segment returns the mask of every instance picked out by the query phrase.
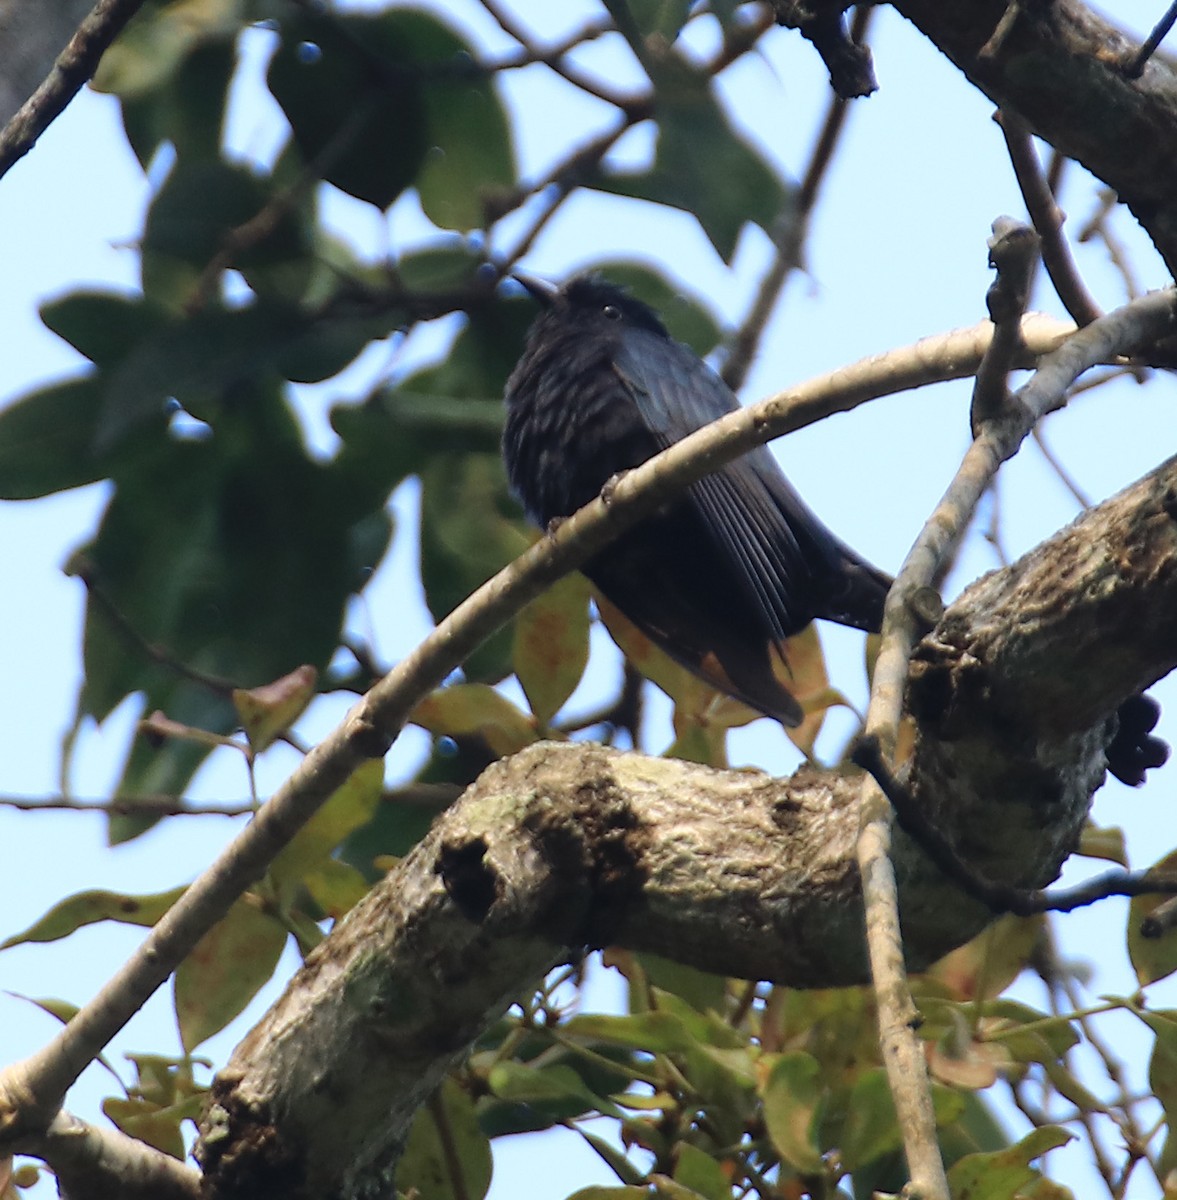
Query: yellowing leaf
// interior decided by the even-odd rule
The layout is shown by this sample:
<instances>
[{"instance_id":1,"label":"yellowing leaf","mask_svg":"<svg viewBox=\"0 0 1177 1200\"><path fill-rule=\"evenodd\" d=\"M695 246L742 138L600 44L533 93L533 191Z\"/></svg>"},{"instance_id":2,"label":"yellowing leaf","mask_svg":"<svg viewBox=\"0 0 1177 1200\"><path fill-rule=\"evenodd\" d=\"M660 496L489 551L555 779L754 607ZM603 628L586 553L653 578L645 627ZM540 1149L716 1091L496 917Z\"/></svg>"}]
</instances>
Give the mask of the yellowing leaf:
<instances>
[{"instance_id":1,"label":"yellowing leaf","mask_svg":"<svg viewBox=\"0 0 1177 1200\"><path fill-rule=\"evenodd\" d=\"M535 716L543 724L547 725L574 692L587 665L589 649L589 583L582 575L574 574L563 577L522 611L516 621L512 659L517 676Z\"/></svg>"},{"instance_id":2,"label":"yellowing leaf","mask_svg":"<svg viewBox=\"0 0 1177 1200\"><path fill-rule=\"evenodd\" d=\"M329 917L336 920L350 910L369 890L369 883L360 872L350 865L328 856L310 869L302 876L302 882L318 907Z\"/></svg>"},{"instance_id":3,"label":"yellowing leaf","mask_svg":"<svg viewBox=\"0 0 1177 1200\"><path fill-rule=\"evenodd\" d=\"M0 944L0 950L26 942L46 942L62 938L89 924L106 920L148 927L154 925L186 889L177 888L153 895L135 896L100 890L92 890L76 894L62 901L26 930L10 937Z\"/></svg>"},{"instance_id":4,"label":"yellowing leaf","mask_svg":"<svg viewBox=\"0 0 1177 1200\"><path fill-rule=\"evenodd\" d=\"M925 974L944 984L956 999L966 1000L998 996L1017 977L1032 955L1041 933L1044 921L1042 916L1022 918L1006 914L970 941L941 958Z\"/></svg>"},{"instance_id":5,"label":"yellowing leaf","mask_svg":"<svg viewBox=\"0 0 1177 1200\"><path fill-rule=\"evenodd\" d=\"M795 1170L802 1173L819 1173L822 1169L822 1158L816 1135L823 1105L824 1094L821 1065L811 1055L798 1051L779 1056L772 1064L761 1087L765 1124L773 1144L784 1160Z\"/></svg>"},{"instance_id":6,"label":"yellowing leaf","mask_svg":"<svg viewBox=\"0 0 1177 1200\"><path fill-rule=\"evenodd\" d=\"M1083 856L1114 862L1124 867L1128 866L1128 861L1123 830L1118 827L1100 827L1088 821L1081 832L1080 843L1077 853Z\"/></svg>"},{"instance_id":7,"label":"yellowing leaf","mask_svg":"<svg viewBox=\"0 0 1177 1200\"><path fill-rule=\"evenodd\" d=\"M311 665L303 665L280 679L252 689L234 689L232 696L233 703L254 753L260 753L293 724L304 711L315 694L317 671Z\"/></svg>"},{"instance_id":8,"label":"yellowing leaf","mask_svg":"<svg viewBox=\"0 0 1177 1200\"><path fill-rule=\"evenodd\" d=\"M283 894L302 881L305 874L323 863L348 835L371 819L383 794L384 763L382 759L372 759L361 765L298 832L272 863L268 876Z\"/></svg>"},{"instance_id":9,"label":"yellowing leaf","mask_svg":"<svg viewBox=\"0 0 1177 1200\"><path fill-rule=\"evenodd\" d=\"M247 894L204 936L174 975L174 1003L183 1046L188 1052L223 1028L240 1013L273 973L285 944L287 931L276 919L263 911Z\"/></svg>"},{"instance_id":10,"label":"yellowing leaf","mask_svg":"<svg viewBox=\"0 0 1177 1200\"><path fill-rule=\"evenodd\" d=\"M1148 894L1135 897L1130 901L1127 931L1127 946L1130 959L1140 985L1144 986L1170 975L1177 969L1177 929L1168 928L1158 937L1145 937L1141 932L1141 922L1158 907L1172 897L1160 894ZM1152 869L1157 873L1172 874L1177 873L1177 851L1159 861Z\"/></svg>"},{"instance_id":11,"label":"yellowing leaf","mask_svg":"<svg viewBox=\"0 0 1177 1200\"><path fill-rule=\"evenodd\" d=\"M799 727L785 729L789 738L806 756L812 756L814 745L823 725L826 710L831 707L840 706L850 707L844 696L830 687L820 637L815 624L811 624L787 640L784 650L784 662L774 662L776 676L800 702L805 714Z\"/></svg>"},{"instance_id":12,"label":"yellowing leaf","mask_svg":"<svg viewBox=\"0 0 1177 1200\"><path fill-rule=\"evenodd\" d=\"M409 716L408 720L436 735L480 734L493 752L501 756L512 755L538 739L533 720L493 688L485 684L458 684L435 691L418 703Z\"/></svg>"}]
</instances>

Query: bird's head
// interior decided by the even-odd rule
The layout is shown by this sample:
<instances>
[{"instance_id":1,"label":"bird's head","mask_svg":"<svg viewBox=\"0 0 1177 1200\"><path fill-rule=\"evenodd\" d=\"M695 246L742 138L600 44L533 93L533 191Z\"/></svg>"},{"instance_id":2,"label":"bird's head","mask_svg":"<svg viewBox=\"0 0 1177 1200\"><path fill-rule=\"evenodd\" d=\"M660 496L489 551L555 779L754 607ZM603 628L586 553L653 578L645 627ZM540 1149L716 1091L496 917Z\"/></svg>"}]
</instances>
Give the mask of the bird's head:
<instances>
[{"instance_id":1,"label":"bird's head","mask_svg":"<svg viewBox=\"0 0 1177 1200\"><path fill-rule=\"evenodd\" d=\"M583 330L634 327L644 329L665 338L670 336L654 310L621 287L591 273L577 276L558 288L544 280L516 272L513 277L539 302L544 310L539 321L546 325L574 326Z\"/></svg>"}]
</instances>

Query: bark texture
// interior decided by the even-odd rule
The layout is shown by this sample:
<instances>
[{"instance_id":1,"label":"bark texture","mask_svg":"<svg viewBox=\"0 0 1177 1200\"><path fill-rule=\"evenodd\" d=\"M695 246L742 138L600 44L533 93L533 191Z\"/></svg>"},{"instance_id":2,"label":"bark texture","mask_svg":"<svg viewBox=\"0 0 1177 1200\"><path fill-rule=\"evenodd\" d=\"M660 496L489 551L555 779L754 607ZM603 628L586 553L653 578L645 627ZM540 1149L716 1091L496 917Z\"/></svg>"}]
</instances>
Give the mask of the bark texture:
<instances>
[{"instance_id":1,"label":"bark texture","mask_svg":"<svg viewBox=\"0 0 1177 1200\"><path fill-rule=\"evenodd\" d=\"M817 988L864 982L867 976L854 849L859 781L850 775L807 768L786 780L616 752L593 745L544 743L491 767L419 845L310 957L284 996L245 1040L217 1081L200 1148L208 1196L371 1197L389 1194L397 1158L415 1110L484 1026L556 963L585 947L611 943L654 951L711 971ZM1075 848L1092 793L1104 779L1103 753L1120 700L1177 666L1177 462L1175 458L1010 567L980 579L952 606L918 651L910 686L911 709L920 724L908 784L969 864L996 881L1031 887L1049 883ZM900 833L894 849L910 968L918 969L974 935L991 918Z\"/></svg>"}]
</instances>

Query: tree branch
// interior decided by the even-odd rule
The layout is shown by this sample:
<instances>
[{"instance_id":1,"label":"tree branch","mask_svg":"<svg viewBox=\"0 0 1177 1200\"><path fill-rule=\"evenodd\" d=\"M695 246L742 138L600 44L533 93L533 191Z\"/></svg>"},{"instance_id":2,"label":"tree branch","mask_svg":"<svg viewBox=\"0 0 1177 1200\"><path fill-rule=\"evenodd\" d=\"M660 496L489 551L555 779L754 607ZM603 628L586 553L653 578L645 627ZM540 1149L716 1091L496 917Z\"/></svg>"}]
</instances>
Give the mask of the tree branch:
<instances>
[{"instance_id":1,"label":"tree branch","mask_svg":"<svg viewBox=\"0 0 1177 1200\"><path fill-rule=\"evenodd\" d=\"M48 1126L74 1080L250 884L260 877L276 854L361 763L384 754L415 704L487 637L553 581L689 483L755 445L836 411L846 411L872 398L974 372L993 331L988 324L922 341L914 346L859 362L726 417L622 477L610 491L609 502L597 499L533 547L454 610L421 645L369 691L332 735L317 746L250 824L149 933L140 948L44 1050L0 1073L0 1139L7 1141ZM1028 359L1058 346L1072 327L1034 317L1023 324Z\"/></svg>"},{"instance_id":2,"label":"tree branch","mask_svg":"<svg viewBox=\"0 0 1177 1200\"><path fill-rule=\"evenodd\" d=\"M1002 463L1013 455L1040 416L1063 404L1067 390L1079 374L1111 353L1122 353L1167 334L1174 322L1174 293L1161 291L1128 305L1080 330L1040 363L1038 371L997 414L982 421L953 481L908 554L888 595L865 732L891 760L894 756L910 658L917 634L919 596L932 584L958 544L979 501ZM948 1200L948 1186L940 1156L925 1060L913 1026L915 1008L905 976L905 936L900 927L897 884L891 859L891 808L878 783L869 778L863 782L857 858L862 877L872 974L879 1010L880 1041L914 1188L921 1196ZM1006 343L1009 355L1016 354L1016 338ZM1108 740L1106 728L1099 749L1101 757Z\"/></svg>"},{"instance_id":3,"label":"tree branch","mask_svg":"<svg viewBox=\"0 0 1177 1200\"><path fill-rule=\"evenodd\" d=\"M614 752L595 745L543 743L491 766L420 844L311 955L282 998L240 1046L216 1083L200 1152L209 1200L267 1191L276 1178L300 1180L288 1196L357 1196L390 1174L414 1111L480 1030L551 967L589 945L615 944L665 955L705 970L803 987L843 986L867 980L855 845L862 805L858 779L805 766L789 780ZM1053 879L1078 842L1091 794L1103 779L1102 748L1122 690L1143 685L1177 664L1177 462L1176 458L1017 562L968 589L918 649L912 687L922 721L908 787L962 857L997 881L1025 888ZM894 860L909 963L919 970L984 927L992 917L900 830L895 833ZM1111 629L1117 642L1092 664L1094 631ZM1080 706L1054 704L1057 693L1076 688L1088 694ZM1030 633L1009 615L1034 612ZM1006 706L1018 696L1016 723Z\"/></svg>"},{"instance_id":4,"label":"tree branch","mask_svg":"<svg viewBox=\"0 0 1177 1200\"><path fill-rule=\"evenodd\" d=\"M41 134L61 113L96 69L102 54L142 4L143 0L98 0L57 59L50 73L33 94L0 131L0 178L32 148Z\"/></svg>"}]
</instances>

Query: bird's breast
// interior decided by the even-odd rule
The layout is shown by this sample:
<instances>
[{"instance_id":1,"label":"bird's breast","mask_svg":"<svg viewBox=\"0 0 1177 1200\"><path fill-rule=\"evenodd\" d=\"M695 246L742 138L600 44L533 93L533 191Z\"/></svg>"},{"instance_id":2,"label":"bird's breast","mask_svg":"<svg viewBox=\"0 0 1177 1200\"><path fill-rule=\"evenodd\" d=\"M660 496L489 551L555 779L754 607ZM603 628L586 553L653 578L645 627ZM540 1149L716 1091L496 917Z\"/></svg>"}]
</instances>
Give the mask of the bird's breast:
<instances>
[{"instance_id":1,"label":"bird's breast","mask_svg":"<svg viewBox=\"0 0 1177 1200\"><path fill-rule=\"evenodd\" d=\"M504 432L504 452L511 483L531 518L543 527L556 517L567 517L594 498L612 476L639 465L660 449L607 356L578 354L574 348L556 348L550 353L521 363L507 389L508 416Z\"/></svg>"}]
</instances>

